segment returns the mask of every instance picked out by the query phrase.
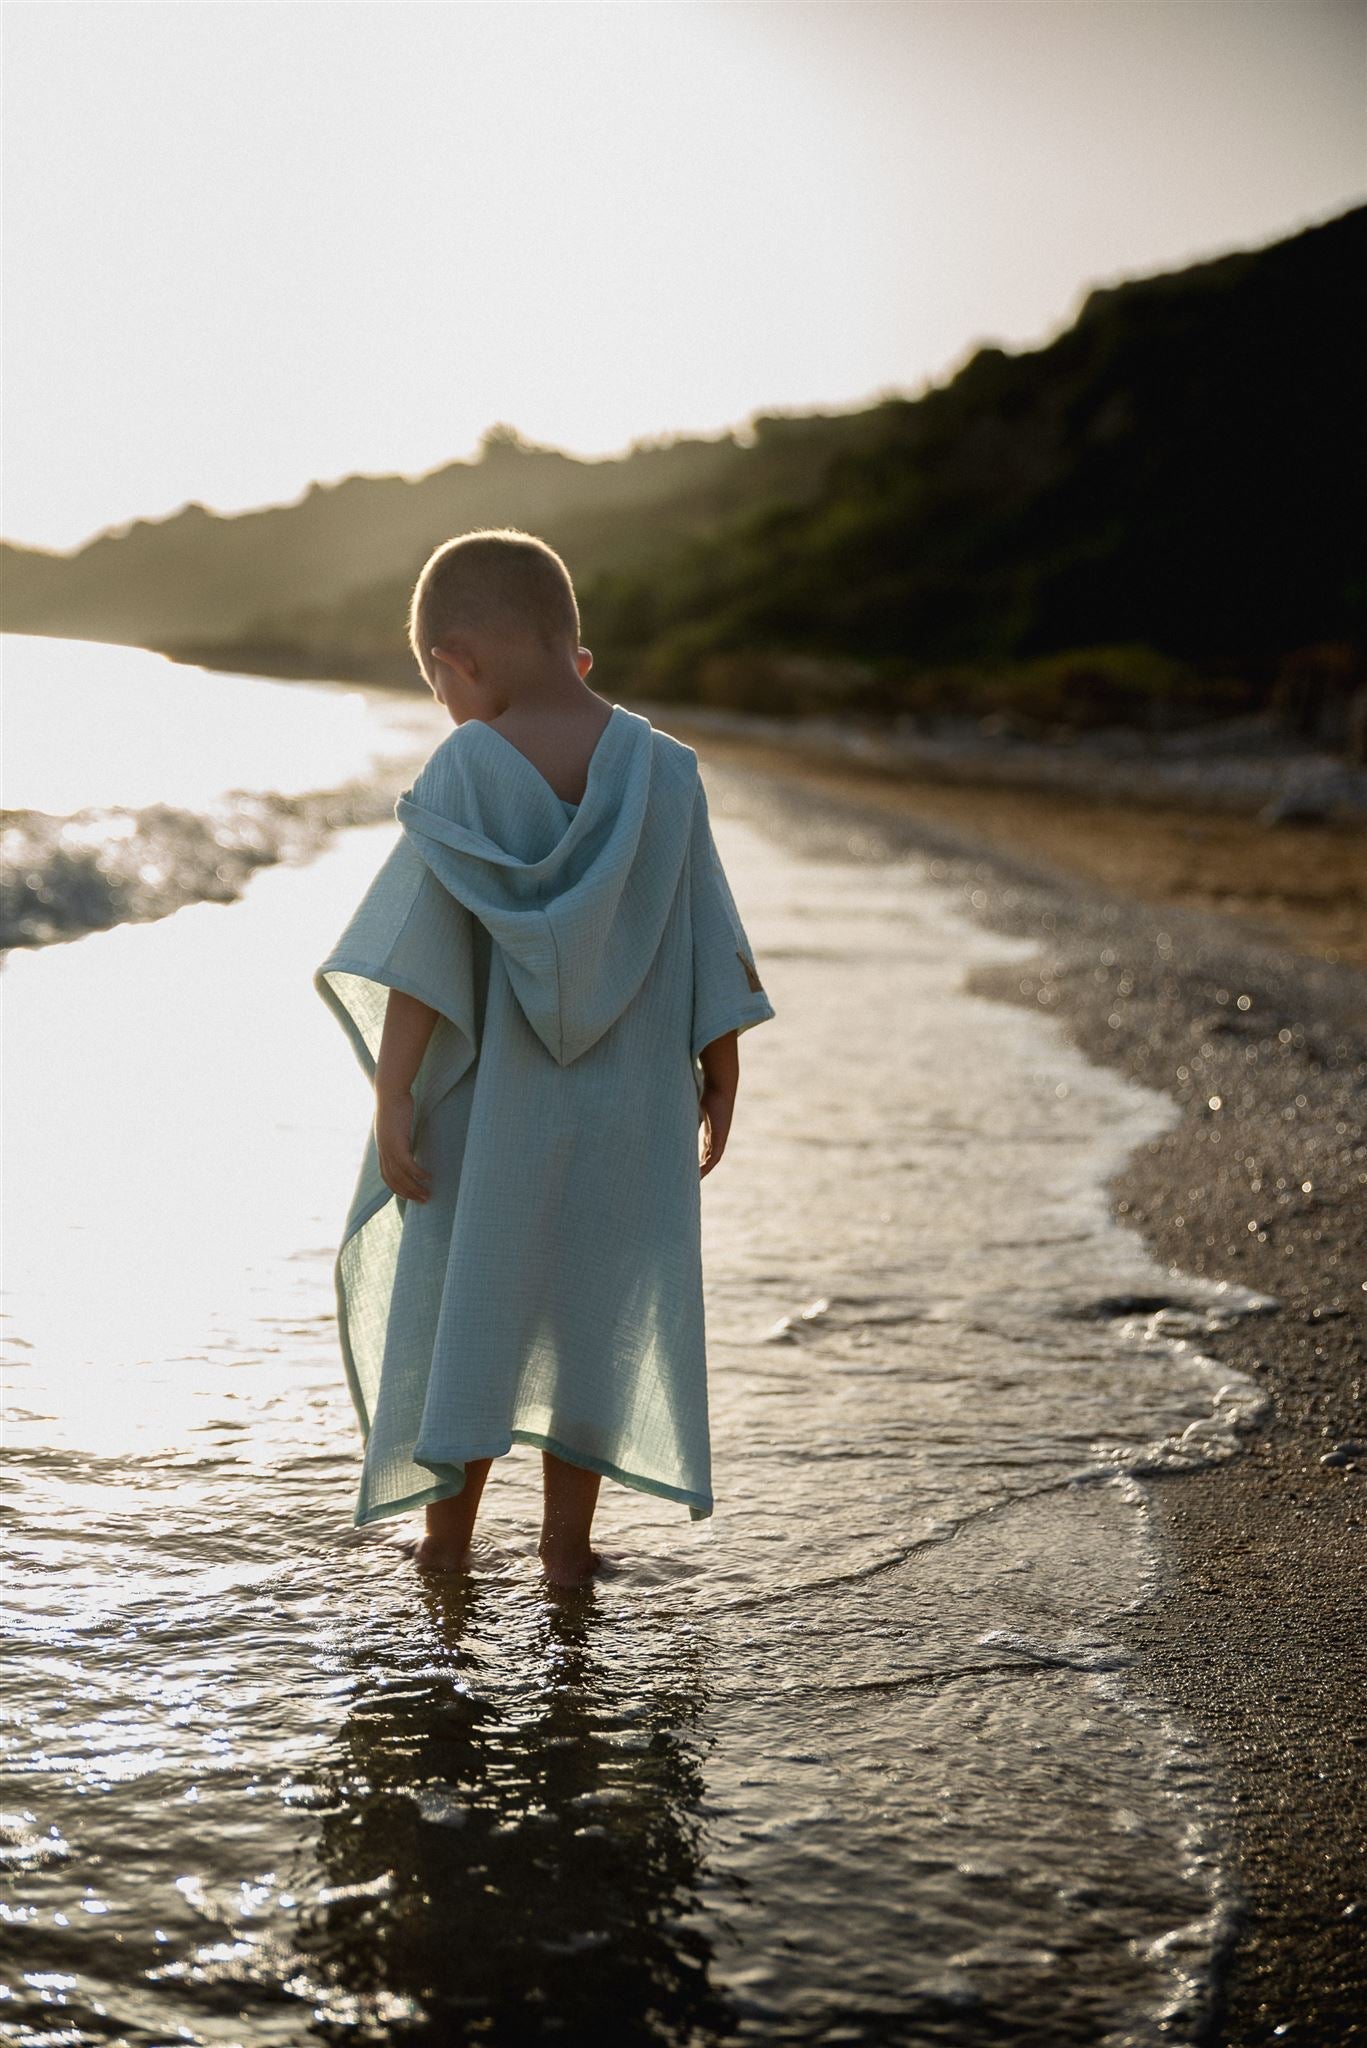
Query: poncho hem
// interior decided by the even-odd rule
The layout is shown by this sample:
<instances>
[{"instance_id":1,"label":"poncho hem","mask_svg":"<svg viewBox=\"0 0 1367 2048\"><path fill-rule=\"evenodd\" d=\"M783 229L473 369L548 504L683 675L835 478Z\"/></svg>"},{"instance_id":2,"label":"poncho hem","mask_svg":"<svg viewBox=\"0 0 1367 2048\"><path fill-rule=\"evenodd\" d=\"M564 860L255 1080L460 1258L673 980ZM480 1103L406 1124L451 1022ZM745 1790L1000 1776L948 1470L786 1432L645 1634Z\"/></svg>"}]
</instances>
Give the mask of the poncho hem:
<instances>
[{"instance_id":1,"label":"poncho hem","mask_svg":"<svg viewBox=\"0 0 1367 2048\"><path fill-rule=\"evenodd\" d=\"M330 976L338 974L369 980L413 997L463 1031L458 1021L450 1017L448 1008L438 999L434 990L409 974L393 970L389 966L334 952L312 977L313 986L338 1018L369 1079L373 1084L377 1062L344 999L332 985Z\"/></svg>"},{"instance_id":2,"label":"poncho hem","mask_svg":"<svg viewBox=\"0 0 1367 2048\"><path fill-rule=\"evenodd\" d=\"M547 1451L563 1461L594 1472L627 1487L689 1506L691 1520L709 1519L715 1510L713 1498L638 1474L633 1474L611 1463L574 1450L555 1438L515 1427L508 1434L508 1441L499 1447L435 1459L414 1456L414 1463L426 1465L462 1465L485 1458L497 1458L508 1454L516 1442ZM364 1526L420 1506L457 1495L463 1490L464 1480L459 1486L446 1486L440 1483L396 1502L383 1504L354 1513L354 1525Z\"/></svg>"},{"instance_id":3,"label":"poncho hem","mask_svg":"<svg viewBox=\"0 0 1367 2048\"><path fill-rule=\"evenodd\" d=\"M703 1050L731 1030L735 1030L739 1036L756 1025L774 1018L776 1013L766 993L760 992L739 1002L731 1002L694 1028L691 1047L691 1056L695 1063L700 1061Z\"/></svg>"}]
</instances>

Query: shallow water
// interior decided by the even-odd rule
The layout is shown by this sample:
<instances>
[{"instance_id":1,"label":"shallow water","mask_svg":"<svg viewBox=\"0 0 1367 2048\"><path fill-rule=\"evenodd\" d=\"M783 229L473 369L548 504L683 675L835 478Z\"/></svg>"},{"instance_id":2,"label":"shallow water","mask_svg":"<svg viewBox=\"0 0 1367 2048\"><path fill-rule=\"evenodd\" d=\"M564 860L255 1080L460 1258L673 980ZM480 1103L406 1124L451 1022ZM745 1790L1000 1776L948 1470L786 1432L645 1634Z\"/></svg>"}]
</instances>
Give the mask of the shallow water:
<instances>
[{"instance_id":1,"label":"shallow water","mask_svg":"<svg viewBox=\"0 0 1367 2048\"><path fill-rule=\"evenodd\" d=\"M0 948L49 944L128 921L153 921L192 901L234 901L259 866L311 858L338 828L390 819L397 790L431 747L439 714L430 698L329 683L290 684L197 669L139 649L35 636L0 635L4 680L5 761L0 846Z\"/></svg>"},{"instance_id":2,"label":"shallow water","mask_svg":"<svg viewBox=\"0 0 1367 2048\"><path fill-rule=\"evenodd\" d=\"M964 924L919 859L886 859L876 837L777 828L758 783L710 768L713 823L778 1017L741 1041L743 1094L726 1160L702 1185L717 1512L710 1521L605 1482L596 1532L615 1569L585 1594L549 1597L535 1571L539 1460L523 1448L495 1466L482 1509L481 1570L465 1583L420 1579L394 1540L419 1520L352 1528L360 1444L336 1349L331 1267L369 1113L360 1069L308 980L392 840L393 824L342 832L316 860L259 871L243 896L9 957L9 1644L4 1670L7 2029L22 2043L388 2041L1139 2043L1196 2038L1226 1922L1218 1785L1196 1741L1142 1693L1115 1626L1161 1573L1143 1475L1229 1456L1259 1410L1252 1385L1202 1358L1202 1331L1258 1302L1166 1272L1108 1218L1104 1177L1175 1114L1166 1099L1085 1064L1051 1019L963 994L968 968L1032 950Z\"/></svg>"}]
</instances>

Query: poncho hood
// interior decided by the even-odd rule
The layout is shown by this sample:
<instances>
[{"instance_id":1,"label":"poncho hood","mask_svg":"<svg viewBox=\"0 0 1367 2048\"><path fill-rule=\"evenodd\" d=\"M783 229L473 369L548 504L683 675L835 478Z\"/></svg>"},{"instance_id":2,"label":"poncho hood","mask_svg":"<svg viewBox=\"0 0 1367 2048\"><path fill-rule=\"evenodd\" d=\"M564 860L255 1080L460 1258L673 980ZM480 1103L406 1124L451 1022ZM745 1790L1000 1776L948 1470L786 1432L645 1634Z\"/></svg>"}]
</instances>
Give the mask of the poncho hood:
<instances>
[{"instance_id":1,"label":"poncho hood","mask_svg":"<svg viewBox=\"0 0 1367 2048\"><path fill-rule=\"evenodd\" d=\"M398 797L394 813L407 840L446 891L486 927L502 954L511 987L530 1026L557 1063L568 1066L607 1031L639 990L657 951L679 883L698 796L697 756L692 749L653 728L649 720L615 703L591 759L584 796L576 806L563 799L513 743L484 721L468 719L440 743L413 784Z\"/></svg>"}]
</instances>

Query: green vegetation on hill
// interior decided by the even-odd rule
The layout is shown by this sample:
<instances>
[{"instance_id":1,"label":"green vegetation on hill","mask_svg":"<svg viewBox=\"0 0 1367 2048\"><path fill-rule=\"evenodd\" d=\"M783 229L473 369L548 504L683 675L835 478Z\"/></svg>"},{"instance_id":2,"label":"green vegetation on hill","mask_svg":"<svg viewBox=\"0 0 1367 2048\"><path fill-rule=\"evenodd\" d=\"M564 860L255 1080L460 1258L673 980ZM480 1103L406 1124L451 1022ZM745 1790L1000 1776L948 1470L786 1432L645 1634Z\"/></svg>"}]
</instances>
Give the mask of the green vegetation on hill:
<instances>
[{"instance_id":1,"label":"green vegetation on hill","mask_svg":"<svg viewBox=\"0 0 1367 2048\"><path fill-rule=\"evenodd\" d=\"M1092 292L1073 326L1044 348L1013 354L985 346L943 388L842 414L755 417L750 436L639 442L623 457L591 462L527 444L501 424L486 435L478 458L415 478L357 477L310 489L293 505L222 518L199 506L97 538L69 557L5 549L5 629L125 640L221 666L418 683L403 637L408 595L423 558L442 538L477 525L511 523L541 533L573 567L587 639L608 689L764 709L1011 710L1034 721L1162 720L1266 706L1344 703L1362 683L1367 624L1364 308L1367 206L1274 244Z\"/></svg>"},{"instance_id":2,"label":"green vegetation on hill","mask_svg":"<svg viewBox=\"0 0 1367 2048\"><path fill-rule=\"evenodd\" d=\"M389 672L420 687L403 637L409 593L425 558L441 540L472 527L513 523L566 547L578 583L605 574L642 577L696 535L717 529L753 493L797 504L818 487L831 444L822 419L755 421L757 440L749 449L734 435L637 442L623 457L589 461L529 444L503 423L485 432L477 460L453 462L419 477L352 476L333 484L312 484L294 504L223 516L194 503L159 521L137 520L64 555L2 543L4 630L92 638L227 658L237 651L275 648L283 667L300 674ZM865 430L864 415L852 415L844 437L856 444Z\"/></svg>"},{"instance_id":3,"label":"green vegetation on hill","mask_svg":"<svg viewBox=\"0 0 1367 2048\"><path fill-rule=\"evenodd\" d=\"M819 699L822 654L830 701L923 710L967 695L975 706L1014 700L1046 717L1178 716L1185 700L1211 711L1254 708L1301 678L1321 693L1361 681L1367 605L1366 356L1367 207L1275 246L1090 294L1075 325L1046 348L1015 356L983 348L949 385L917 401L888 401L865 448L838 453L808 504L765 503L692 544L645 593L629 578L591 593L599 636L633 645L633 618L618 628L615 607L652 609L643 663L660 688L774 709L786 673L796 694Z\"/></svg>"}]
</instances>

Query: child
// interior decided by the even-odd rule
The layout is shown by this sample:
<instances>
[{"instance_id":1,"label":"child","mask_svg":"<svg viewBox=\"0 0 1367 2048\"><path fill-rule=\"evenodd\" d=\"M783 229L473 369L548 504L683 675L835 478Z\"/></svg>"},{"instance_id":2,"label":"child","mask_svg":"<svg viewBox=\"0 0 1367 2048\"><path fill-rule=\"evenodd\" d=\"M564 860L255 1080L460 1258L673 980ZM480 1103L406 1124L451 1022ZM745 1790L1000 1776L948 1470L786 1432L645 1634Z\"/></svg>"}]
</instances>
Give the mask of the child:
<instances>
[{"instance_id":1,"label":"child","mask_svg":"<svg viewBox=\"0 0 1367 2048\"><path fill-rule=\"evenodd\" d=\"M483 529L444 543L425 564L411 599L409 639L428 685L456 723L394 807L402 832L313 983L341 1021L375 1090L375 1115L335 1269L340 1343L366 1449L354 1521L360 1525L425 1505L427 1532L415 1560L432 1571L464 1569L488 1465L520 1441L543 1451L545 1502L539 1557L552 1583L577 1584L602 1564L589 1538L601 1476L687 1505L694 1520L712 1513L700 1245L700 1181L723 1156L738 1082L738 1034L774 1016L713 842L695 751L586 687L591 664L567 567L547 544L517 529Z\"/></svg>"}]
</instances>

